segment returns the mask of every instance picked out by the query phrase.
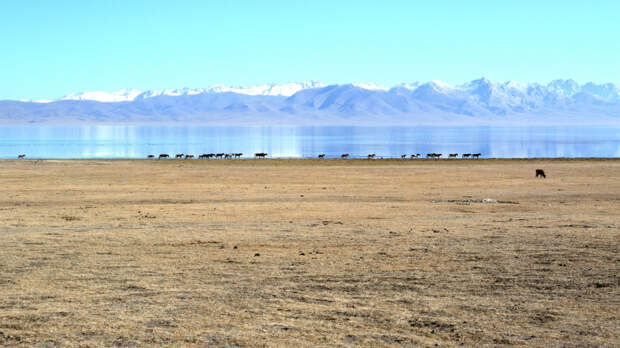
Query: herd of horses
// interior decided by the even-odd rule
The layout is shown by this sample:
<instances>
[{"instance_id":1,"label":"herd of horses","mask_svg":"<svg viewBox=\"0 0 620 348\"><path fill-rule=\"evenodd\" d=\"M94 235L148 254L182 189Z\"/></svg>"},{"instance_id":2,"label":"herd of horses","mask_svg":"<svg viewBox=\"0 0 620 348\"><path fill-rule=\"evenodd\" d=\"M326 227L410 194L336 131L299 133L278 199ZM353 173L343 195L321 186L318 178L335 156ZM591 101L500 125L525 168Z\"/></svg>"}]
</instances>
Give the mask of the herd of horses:
<instances>
[{"instance_id":1,"label":"herd of horses","mask_svg":"<svg viewBox=\"0 0 620 348\"><path fill-rule=\"evenodd\" d=\"M481 154L482 153L463 153L460 158L472 158L476 159L480 158ZM429 158L434 158L436 159L441 158L442 154L440 153L428 153L426 157ZM448 158L458 158L458 153L450 153L449 155L448 153ZM419 154L416 154L416 158L419 157ZM414 158L413 156L412 154L412 158Z\"/></svg>"},{"instance_id":2,"label":"herd of horses","mask_svg":"<svg viewBox=\"0 0 620 348\"><path fill-rule=\"evenodd\" d=\"M206 153L206 154L197 155L199 159L210 159L214 158L219 159L221 158L226 159L242 158L243 153ZM193 159L195 155L189 154L177 153L174 158L181 159ZM478 159L481 155L481 153L464 153L460 158L471 158ZM427 153L426 158L439 159L443 155L439 153ZM401 159L411 158L412 159L416 159L420 157L419 153L409 155L405 154L401 155ZM545 178L547 177L543 169L536 169L536 178L540 177ZM253 154L255 158L266 158L269 154L262 152ZM450 153L447 158L453 159L458 158L458 153ZM170 158L170 154L161 154L157 157L160 159ZM350 158L350 154L346 153L339 156L343 159ZM374 159L377 155L373 153L367 156L368 159ZM19 159L23 159L27 156L24 154L20 154L16 157ZM321 159L325 158L326 154L319 154L317 158ZM147 155L147 158L155 158L155 155Z\"/></svg>"},{"instance_id":3,"label":"herd of horses","mask_svg":"<svg viewBox=\"0 0 620 348\"><path fill-rule=\"evenodd\" d=\"M472 158L477 159L481 157L481 153L464 153L461 158ZM414 154L409 155L405 154L401 155L401 159L409 158L414 159L420 158L421 155L418 153ZM428 153L425 158L439 159L443 155L440 153ZM368 159L376 159L376 153L366 155ZM452 153L448 155L448 158L458 158L458 153ZM340 156L344 159L350 156L349 154L343 154ZM324 158L326 154L320 154L317 158Z\"/></svg>"},{"instance_id":4,"label":"herd of horses","mask_svg":"<svg viewBox=\"0 0 620 348\"><path fill-rule=\"evenodd\" d=\"M198 159L230 159L241 158L244 153L210 153L198 155ZM481 153L464 153L460 158L470 158L477 159L481 157ZM181 159L193 159L195 155L179 153L174 158ZM443 155L440 153L428 153L425 158L438 159ZM420 153L410 155L404 154L400 157L403 159L409 158L414 159L420 158ZM254 158L266 158L269 154L261 152L262 153L255 153ZM157 157L160 159L171 158L170 154L161 154ZM346 153L340 155L340 159L346 159L350 157L350 154ZM448 154L448 158L458 158L458 153ZM368 159L376 159L376 154L372 153L367 156ZM323 159L327 156L324 154L319 154L318 159ZM147 158L155 158L155 155L148 155Z\"/></svg>"},{"instance_id":5,"label":"herd of horses","mask_svg":"<svg viewBox=\"0 0 620 348\"><path fill-rule=\"evenodd\" d=\"M198 155L198 159L237 159L242 157L244 153L207 153ZM176 159L191 159L196 158L191 154L178 153L174 155ZM471 158L478 159L481 155L481 153L464 153L460 158ZM439 159L443 155L440 153L428 153L425 158ZM409 155L405 154L401 155L402 159L410 158L415 159L419 158L421 154L418 153ZM255 158L267 158L268 154L263 152L253 154ZM159 154L158 158L161 159L171 158L170 154ZM447 158L458 158L458 153L450 153ZM345 159L349 158L351 154L345 153L340 156L340 158ZM372 153L367 156L368 159L376 159L376 154ZM24 154L20 154L16 157L19 159L23 159L27 156ZM326 155L324 154L319 154L318 159L324 159ZM151 154L146 157L151 159L157 157Z\"/></svg>"},{"instance_id":6,"label":"herd of horses","mask_svg":"<svg viewBox=\"0 0 620 348\"><path fill-rule=\"evenodd\" d=\"M224 159L230 159L241 158L243 155L243 153L207 153L198 155L198 159L213 159L211 158L219 159L223 158ZM189 154L177 153L175 156L176 159L193 159L195 155ZM254 158L266 158L268 154L266 153L255 153ZM158 158L161 159L169 158L172 157L168 154L159 154ZM147 155L147 158L155 158L155 155Z\"/></svg>"}]
</instances>

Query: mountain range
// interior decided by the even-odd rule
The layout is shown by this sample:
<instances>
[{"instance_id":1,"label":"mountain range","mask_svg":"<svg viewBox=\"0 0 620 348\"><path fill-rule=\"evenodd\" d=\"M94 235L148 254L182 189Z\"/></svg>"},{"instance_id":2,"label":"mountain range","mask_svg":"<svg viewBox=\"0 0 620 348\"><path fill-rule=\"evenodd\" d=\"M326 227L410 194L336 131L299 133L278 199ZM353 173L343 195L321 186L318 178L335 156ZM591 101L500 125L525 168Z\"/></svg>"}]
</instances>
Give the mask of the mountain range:
<instances>
[{"instance_id":1,"label":"mountain range","mask_svg":"<svg viewBox=\"0 0 620 348\"><path fill-rule=\"evenodd\" d=\"M213 86L209 88L156 90L143 91L127 89L113 93L101 92L88 92L72 94L56 100L22 101L0 100L0 124L202 124L225 125L442 125L485 125L576 124L620 124L620 86L612 83L600 84L591 83L579 84L572 80L556 80L546 84L522 84L511 81L498 84L482 78L455 86L439 81L404 83L388 88L373 84L341 84L327 85L314 81L300 83L274 84L246 87Z\"/></svg>"}]
</instances>

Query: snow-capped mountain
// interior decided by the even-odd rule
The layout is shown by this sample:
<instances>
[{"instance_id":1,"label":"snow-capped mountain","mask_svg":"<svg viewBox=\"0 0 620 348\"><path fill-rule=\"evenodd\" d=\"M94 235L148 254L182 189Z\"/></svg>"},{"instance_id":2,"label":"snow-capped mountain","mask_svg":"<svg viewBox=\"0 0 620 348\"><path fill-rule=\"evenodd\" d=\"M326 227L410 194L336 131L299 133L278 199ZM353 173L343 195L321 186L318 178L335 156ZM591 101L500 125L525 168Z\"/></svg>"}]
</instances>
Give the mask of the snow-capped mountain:
<instances>
[{"instance_id":1,"label":"snow-capped mountain","mask_svg":"<svg viewBox=\"0 0 620 348\"><path fill-rule=\"evenodd\" d=\"M132 101L138 99L145 99L160 96L183 96L200 94L205 93L223 93L227 92L248 95L279 96L290 96L303 89L307 89L324 87L326 85L315 81L307 81L309 82L280 84L266 84L246 87L242 86L230 87L232 86L216 85L205 88L199 88L193 89L189 88L141 91L134 89L124 89L117 92L86 92L71 94L63 97L58 100L89 100L101 102L119 102ZM369 88L377 85L369 84ZM41 101L34 102L49 102L49 100Z\"/></svg>"},{"instance_id":2,"label":"snow-capped mountain","mask_svg":"<svg viewBox=\"0 0 620 348\"><path fill-rule=\"evenodd\" d=\"M556 80L546 84L523 84L512 81L498 83L482 78L458 85L452 85L439 81L404 83L389 88L375 84L353 84L325 85L315 81L279 85L271 84L249 87L233 87L217 86L195 89L175 89L151 91L123 90L115 93L95 92L75 94L53 101L38 102L26 101L0 101L0 123L81 123L138 124L164 123L223 124L466 124L620 124L620 87L612 83L600 84L592 83L580 84L572 80Z\"/></svg>"},{"instance_id":3,"label":"snow-capped mountain","mask_svg":"<svg viewBox=\"0 0 620 348\"><path fill-rule=\"evenodd\" d=\"M71 94L63 97L59 100L91 100L103 102L120 102L131 101L135 99L135 98L143 92L133 89L123 89L113 93L99 91L91 92L87 92Z\"/></svg>"},{"instance_id":4,"label":"snow-capped mountain","mask_svg":"<svg viewBox=\"0 0 620 348\"><path fill-rule=\"evenodd\" d=\"M307 81L309 82L297 83L290 83L278 85L279 84L269 84L247 87L232 87L220 85L213 86L203 91L207 92L215 92L213 93L229 92L250 95L277 96L291 96L301 90L307 89L320 88L326 85L315 81Z\"/></svg>"}]
</instances>

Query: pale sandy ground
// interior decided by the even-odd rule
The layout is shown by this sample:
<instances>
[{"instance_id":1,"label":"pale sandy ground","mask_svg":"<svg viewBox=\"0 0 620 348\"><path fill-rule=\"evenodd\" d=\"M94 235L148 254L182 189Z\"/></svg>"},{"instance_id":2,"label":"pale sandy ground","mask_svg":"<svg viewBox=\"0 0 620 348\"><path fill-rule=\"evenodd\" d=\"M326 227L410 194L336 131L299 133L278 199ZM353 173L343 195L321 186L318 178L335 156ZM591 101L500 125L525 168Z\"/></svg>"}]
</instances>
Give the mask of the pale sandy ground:
<instances>
[{"instance_id":1,"label":"pale sandy ground","mask_svg":"<svg viewBox=\"0 0 620 348\"><path fill-rule=\"evenodd\" d=\"M300 346L481 346L485 345L576 346L620 346L620 160L148 160L70 160L64 161L0 160L0 346ZM543 167L549 178L534 179L534 169ZM467 202L485 197L507 202Z\"/></svg>"}]
</instances>

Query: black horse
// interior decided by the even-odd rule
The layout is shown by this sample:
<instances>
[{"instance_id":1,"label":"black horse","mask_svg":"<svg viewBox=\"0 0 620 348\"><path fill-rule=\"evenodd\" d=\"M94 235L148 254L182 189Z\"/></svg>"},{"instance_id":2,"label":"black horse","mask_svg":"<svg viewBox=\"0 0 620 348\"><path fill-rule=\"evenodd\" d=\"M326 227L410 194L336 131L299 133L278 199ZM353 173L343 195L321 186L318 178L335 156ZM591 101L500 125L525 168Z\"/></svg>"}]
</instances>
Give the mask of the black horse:
<instances>
[{"instance_id":1,"label":"black horse","mask_svg":"<svg viewBox=\"0 0 620 348\"><path fill-rule=\"evenodd\" d=\"M167 158L171 157L167 154L160 154L159 157L159 159L163 158Z\"/></svg>"},{"instance_id":2,"label":"black horse","mask_svg":"<svg viewBox=\"0 0 620 348\"><path fill-rule=\"evenodd\" d=\"M536 178L540 177L545 178L546 178L546 175L543 169L536 169Z\"/></svg>"},{"instance_id":3,"label":"black horse","mask_svg":"<svg viewBox=\"0 0 620 348\"><path fill-rule=\"evenodd\" d=\"M266 158L268 154L266 153L255 153L255 157L258 158Z\"/></svg>"}]
</instances>

